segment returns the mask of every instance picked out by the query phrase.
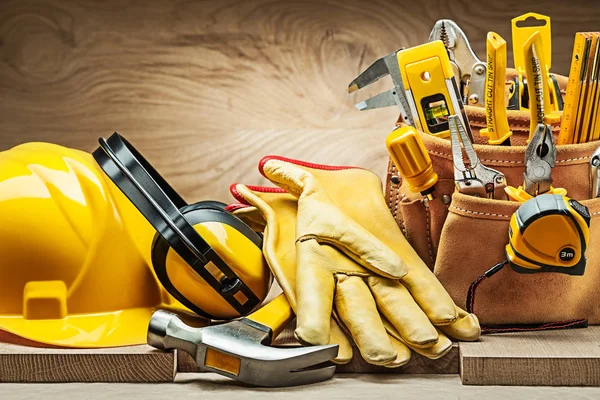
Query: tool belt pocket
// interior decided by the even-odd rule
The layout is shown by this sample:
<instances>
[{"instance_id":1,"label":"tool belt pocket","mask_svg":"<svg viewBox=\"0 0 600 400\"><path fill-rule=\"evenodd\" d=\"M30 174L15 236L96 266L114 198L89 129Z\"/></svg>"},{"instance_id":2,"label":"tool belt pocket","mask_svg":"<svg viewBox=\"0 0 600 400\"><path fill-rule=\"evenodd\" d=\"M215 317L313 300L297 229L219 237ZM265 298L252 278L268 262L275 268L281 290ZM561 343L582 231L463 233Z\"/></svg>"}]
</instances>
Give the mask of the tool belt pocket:
<instances>
[{"instance_id":1,"label":"tool belt pocket","mask_svg":"<svg viewBox=\"0 0 600 400\"><path fill-rule=\"evenodd\" d=\"M406 237L421 257L432 269L458 306L466 308L467 293L472 282L492 266L506 259L505 248L508 242L508 228L511 216L523 203L474 197L455 192L450 141L423 134L422 138L440 179L436 187L434 201L424 201L418 194L410 193L406 184L395 178L396 170L390 166L386 196L393 214ZM600 143L593 142L573 145L557 146L556 166L552 170L553 186L567 189L568 196L587 206L592 216L589 245L587 249L587 267L584 276L573 276L555 273L520 274L507 267L479 287L474 311L484 325L535 324L581 318L587 318L590 324L600 324L600 198L590 200L591 186L589 171L590 156ZM499 146L477 145L475 149L483 164L505 173L509 186L519 186L523 182L525 146Z\"/></svg>"},{"instance_id":2,"label":"tool belt pocket","mask_svg":"<svg viewBox=\"0 0 600 400\"><path fill-rule=\"evenodd\" d=\"M592 217L590 232L590 245L587 250L587 267L584 276L574 276L557 273L520 274L506 267L480 285L477 294L477 301L473 309L483 325L538 324L587 318L590 324L600 324L600 248L600 199L579 201L588 208ZM494 265L506 259L505 248L508 242L509 220L522 203L485 199L454 193L442 231L434 272L458 306L466 308L467 295L471 283Z\"/></svg>"},{"instance_id":3,"label":"tool belt pocket","mask_svg":"<svg viewBox=\"0 0 600 400\"><path fill-rule=\"evenodd\" d=\"M489 268L506 259L505 248L508 242L509 220L522 203L474 197L455 192L453 163L450 141L422 133L421 137L440 181L435 185L434 200L428 201L421 196L410 191L391 163L388 169L386 196L391 211L404 234L420 256L432 269L458 305L464 308L470 284ZM588 207L592 217L589 245L587 252L588 264L584 276L572 276L556 273L520 274L506 267L478 288L477 301L474 311L484 325L533 324L581 318L587 318L591 324L600 324L600 248L600 199L585 200L591 198L590 157L600 142L558 146L556 164L552 171L553 187L566 189L569 197ZM516 187L522 186L525 167L525 146L529 131L529 118L526 111L509 111L509 123L513 131L512 146L493 146L475 143L475 149L482 163L505 174L508 185ZM478 131L485 126L485 114L483 109L466 108L476 142L484 142ZM556 139L558 124L552 127Z\"/></svg>"}]
</instances>

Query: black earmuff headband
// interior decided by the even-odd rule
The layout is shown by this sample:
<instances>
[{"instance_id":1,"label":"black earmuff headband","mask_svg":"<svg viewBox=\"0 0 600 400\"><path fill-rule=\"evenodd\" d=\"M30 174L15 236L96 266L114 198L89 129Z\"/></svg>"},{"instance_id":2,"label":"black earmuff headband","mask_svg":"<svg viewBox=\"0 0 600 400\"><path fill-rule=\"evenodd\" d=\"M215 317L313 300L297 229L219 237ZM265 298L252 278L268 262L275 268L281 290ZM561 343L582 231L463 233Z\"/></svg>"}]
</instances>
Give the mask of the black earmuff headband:
<instances>
[{"instance_id":1,"label":"black earmuff headband","mask_svg":"<svg viewBox=\"0 0 600 400\"><path fill-rule=\"evenodd\" d=\"M187 204L164 179L128 141L116 132L107 139L99 138L100 146L92 154L98 164L112 181L119 188L156 230L187 264L197 273L241 315L246 315L261 301L252 291L218 255L185 218L179 210ZM176 289L172 288L176 292L171 294L189 308L201 315L211 317L185 299ZM225 275L225 279L218 281L205 267L210 261ZM242 291L246 298L243 304L233 296Z\"/></svg>"}]
</instances>

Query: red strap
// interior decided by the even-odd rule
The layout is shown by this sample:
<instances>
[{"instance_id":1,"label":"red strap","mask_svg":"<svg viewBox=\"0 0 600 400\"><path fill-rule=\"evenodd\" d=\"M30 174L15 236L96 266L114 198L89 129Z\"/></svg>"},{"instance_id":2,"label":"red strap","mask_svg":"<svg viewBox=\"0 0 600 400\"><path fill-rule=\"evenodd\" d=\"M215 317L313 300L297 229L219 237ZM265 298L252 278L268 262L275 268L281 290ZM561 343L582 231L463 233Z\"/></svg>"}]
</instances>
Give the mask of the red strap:
<instances>
[{"instance_id":1,"label":"red strap","mask_svg":"<svg viewBox=\"0 0 600 400\"><path fill-rule=\"evenodd\" d=\"M495 333L514 332L537 331L561 329L580 328L584 328L588 326L588 322L587 319L574 319L576 320L563 321L540 324L526 325L509 325L487 326L481 325L482 333L487 334ZM483 274L476 278L470 285L467 295L466 304L467 312L472 313L475 307L475 303L476 291L480 284L505 267L508 263L508 261L504 261L491 268Z\"/></svg>"}]
</instances>

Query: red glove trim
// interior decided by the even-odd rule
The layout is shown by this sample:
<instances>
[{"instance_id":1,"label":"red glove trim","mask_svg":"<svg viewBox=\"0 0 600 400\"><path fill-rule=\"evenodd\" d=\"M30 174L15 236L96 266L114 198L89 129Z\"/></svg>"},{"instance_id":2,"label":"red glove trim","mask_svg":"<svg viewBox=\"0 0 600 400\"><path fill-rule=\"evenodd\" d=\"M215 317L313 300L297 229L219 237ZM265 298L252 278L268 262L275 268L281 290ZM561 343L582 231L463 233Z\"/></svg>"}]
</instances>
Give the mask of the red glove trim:
<instances>
[{"instance_id":1,"label":"red glove trim","mask_svg":"<svg viewBox=\"0 0 600 400\"><path fill-rule=\"evenodd\" d=\"M335 166L319 164L311 163L283 157L274 155L270 155L262 158L260 162L258 167L259 171L262 175L266 177L264 173L264 165L270 160L278 160L291 163L297 165L315 169L335 171L337 170L356 169L363 169L359 167L349 166Z\"/></svg>"}]
</instances>

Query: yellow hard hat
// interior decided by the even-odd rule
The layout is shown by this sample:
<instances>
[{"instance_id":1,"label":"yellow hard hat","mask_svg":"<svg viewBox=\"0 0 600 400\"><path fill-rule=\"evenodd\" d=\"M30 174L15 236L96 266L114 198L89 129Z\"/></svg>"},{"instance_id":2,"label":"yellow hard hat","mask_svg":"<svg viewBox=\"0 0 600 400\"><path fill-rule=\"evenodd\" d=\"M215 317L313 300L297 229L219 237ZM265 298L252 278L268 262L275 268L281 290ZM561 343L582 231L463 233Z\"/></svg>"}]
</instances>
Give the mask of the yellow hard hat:
<instances>
[{"instance_id":1,"label":"yellow hard hat","mask_svg":"<svg viewBox=\"0 0 600 400\"><path fill-rule=\"evenodd\" d=\"M153 240L154 230L148 222L137 216L138 212L103 173L90 154L47 143L28 143L0 153L0 329L36 342L68 347L108 347L141 344L146 342L148 321L157 308L186 311L187 309L165 292L149 265L147 258L137 250Z\"/></svg>"},{"instance_id":2,"label":"yellow hard hat","mask_svg":"<svg viewBox=\"0 0 600 400\"><path fill-rule=\"evenodd\" d=\"M226 211L224 204L208 201L188 205L142 155L123 137L115 133L107 139L99 139L100 147L93 152L93 156L106 175L126 196L139 212L130 218L144 217L157 231L151 248L145 243L138 243L141 252L150 250L150 262L163 287L175 298L191 310L204 317L223 320L248 315L258 307L266 297L272 281L272 276L262 254L262 237L234 215ZM137 223L130 224L126 222L126 227L135 227ZM136 232L131 232L132 237L136 237Z\"/></svg>"}]
</instances>

